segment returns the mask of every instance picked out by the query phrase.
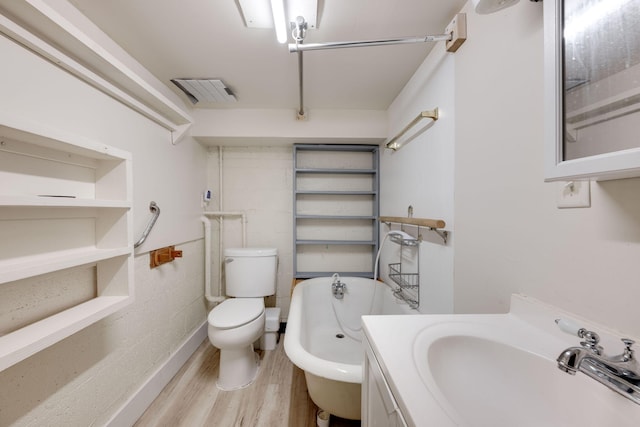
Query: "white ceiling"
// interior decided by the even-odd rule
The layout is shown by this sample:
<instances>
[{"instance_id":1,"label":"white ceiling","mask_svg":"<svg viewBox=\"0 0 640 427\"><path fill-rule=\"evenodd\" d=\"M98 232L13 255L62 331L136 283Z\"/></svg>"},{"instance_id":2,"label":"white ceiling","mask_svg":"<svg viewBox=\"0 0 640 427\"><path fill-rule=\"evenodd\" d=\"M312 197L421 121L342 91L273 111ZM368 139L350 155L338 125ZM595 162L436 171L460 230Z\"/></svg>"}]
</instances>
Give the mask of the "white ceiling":
<instances>
[{"instance_id":1,"label":"white ceiling","mask_svg":"<svg viewBox=\"0 0 640 427\"><path fill-rule=\"evenodd\" d=\"M220 105L214 108L298 108L298 70L297 55L288 52L287 46L278 44L273 29L250 29L245 26L237 2L231 0L68 0L154 75L190 104L185 96L170 82L170 78L221 78L239 99L237 103ZM305 109L362 109L385 110L400 91L431 49L432 43L304 52ZM464 4L466 0L318 0L318 29L309 31L304 43L373 39L440 34Z\"/></svg>"}]
</instances>

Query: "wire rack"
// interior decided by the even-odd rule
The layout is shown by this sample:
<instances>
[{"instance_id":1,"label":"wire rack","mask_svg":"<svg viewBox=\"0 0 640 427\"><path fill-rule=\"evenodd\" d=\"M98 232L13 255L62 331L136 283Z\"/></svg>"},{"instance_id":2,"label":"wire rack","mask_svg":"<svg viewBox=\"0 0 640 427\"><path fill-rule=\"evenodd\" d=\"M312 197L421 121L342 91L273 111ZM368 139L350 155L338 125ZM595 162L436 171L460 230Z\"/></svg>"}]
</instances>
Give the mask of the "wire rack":
<instances>
[{"instance_id":1,"label":"wire rack","mask_svg":"<svg viewBox=\"0 0 640 427\"><path fill-rule=\"evenodd\" d=\"M402 263L393 263L389 265L389 278L399 286L393 293L396 297L401 299L407 303L410 307L416 309L419 305L419 273L402 273Z\"/></svg>"}]
</instances>

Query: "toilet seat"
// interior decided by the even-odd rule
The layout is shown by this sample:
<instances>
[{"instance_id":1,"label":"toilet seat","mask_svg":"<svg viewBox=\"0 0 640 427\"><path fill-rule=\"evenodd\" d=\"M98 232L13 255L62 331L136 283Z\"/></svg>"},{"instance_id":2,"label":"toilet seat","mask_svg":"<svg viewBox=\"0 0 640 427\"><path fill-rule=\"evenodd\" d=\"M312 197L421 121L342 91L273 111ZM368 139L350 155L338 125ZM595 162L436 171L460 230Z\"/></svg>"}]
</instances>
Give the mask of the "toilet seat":
<instances>
[{"instance_id":1,"label":"toilet seat","mask_svg":"<svg viewBox=\"0 0 640 427\"><path fill-rule=\"evenodd\" d=\"M224 329L236 328L257 319L264 311L264 302L263 298L232 298L224 301L220 304L212 309L208 316L208 323L215 328Z\"/></svg>"}]
</instances>

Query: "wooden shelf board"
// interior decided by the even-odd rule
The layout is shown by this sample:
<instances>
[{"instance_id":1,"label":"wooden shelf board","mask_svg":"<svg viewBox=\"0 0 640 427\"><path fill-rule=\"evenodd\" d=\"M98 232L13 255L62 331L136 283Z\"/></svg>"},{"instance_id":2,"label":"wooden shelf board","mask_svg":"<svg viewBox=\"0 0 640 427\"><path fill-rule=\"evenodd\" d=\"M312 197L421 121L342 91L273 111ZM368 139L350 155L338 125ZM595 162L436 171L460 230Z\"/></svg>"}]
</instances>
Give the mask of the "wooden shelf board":
<instances>
[{"instance_id":1,"label":"wooden shelf board","mask_svg":"<svg viewBox=\"0 0 640 427\"><path fill-rule=\"evenodd\" d=\"M413 218L401 217L383 216L379 216L379 221L383 223L391 223L406 224L425 227L443 229L446 225L445 221L438 219Z\"/></svg>"}]
</instances>

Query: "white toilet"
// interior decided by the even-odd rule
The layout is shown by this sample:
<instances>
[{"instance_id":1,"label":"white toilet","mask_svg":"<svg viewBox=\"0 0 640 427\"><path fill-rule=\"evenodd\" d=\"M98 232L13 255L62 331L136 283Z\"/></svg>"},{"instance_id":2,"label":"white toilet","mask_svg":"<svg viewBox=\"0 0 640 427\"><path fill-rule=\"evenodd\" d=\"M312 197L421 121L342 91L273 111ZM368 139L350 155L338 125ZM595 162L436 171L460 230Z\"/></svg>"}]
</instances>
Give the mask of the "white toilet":
<instances>
[{"instance_id":1,"label":"white toilet","mask_svg":"<svg viewBox=\"0 0 640 427\"><path fill-rule=\"evenodd\" d=\"M275 294L276 288L277 248L237 248L224 250L226 285L226 295L230 297L214 308L208 315L208 334L211 344L220 349L220 361L217 385L221 390L233 390L249 385L257 375L258 367L258 357L253 348L253 344L265 331L265 312L264 297Z\"/></svg>"}]
</instances>

